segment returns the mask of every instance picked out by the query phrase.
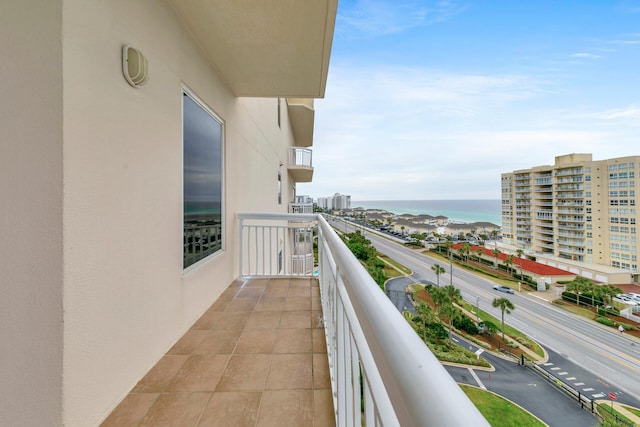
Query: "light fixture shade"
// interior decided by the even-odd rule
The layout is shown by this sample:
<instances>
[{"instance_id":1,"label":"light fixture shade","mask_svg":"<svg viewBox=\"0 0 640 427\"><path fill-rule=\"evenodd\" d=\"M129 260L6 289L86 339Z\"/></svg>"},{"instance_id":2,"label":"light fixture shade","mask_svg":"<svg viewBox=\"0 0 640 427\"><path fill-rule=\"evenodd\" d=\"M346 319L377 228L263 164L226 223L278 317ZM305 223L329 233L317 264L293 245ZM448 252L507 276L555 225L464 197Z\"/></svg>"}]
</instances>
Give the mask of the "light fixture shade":
<instances>
[{"instance_id":1,"label":"light fixture shade","mask_svg":"<svg viewBox=\"0 0 640 427\"><path fill-rule=\"evenodd\" d=\"M139 87L145 85L147 82L149 77L148 72L148 61L139 50L129 45L125 45L123 48L123 73L125 78L130 85L134 87Z\"/></svg>"}]
</instances>

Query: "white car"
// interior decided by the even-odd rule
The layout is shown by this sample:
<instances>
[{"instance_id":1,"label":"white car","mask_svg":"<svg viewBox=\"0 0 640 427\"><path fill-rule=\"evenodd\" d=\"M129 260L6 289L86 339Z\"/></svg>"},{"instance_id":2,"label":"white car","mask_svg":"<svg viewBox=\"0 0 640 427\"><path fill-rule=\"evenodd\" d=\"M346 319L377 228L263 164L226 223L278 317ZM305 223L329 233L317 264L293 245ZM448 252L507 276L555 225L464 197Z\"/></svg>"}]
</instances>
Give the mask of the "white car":
<instances>
[{"instance_id":1,"label":"white car","mask_svg":"<svg viewBox=\"0 0 640 427\"><path fill-rule=\"evenodd\" d=\"M513 289L506 286L498 285L494 286L493 285L493 289L498 291L507 293L511 294L515 293Z\"/></svg>"}]
</instances>

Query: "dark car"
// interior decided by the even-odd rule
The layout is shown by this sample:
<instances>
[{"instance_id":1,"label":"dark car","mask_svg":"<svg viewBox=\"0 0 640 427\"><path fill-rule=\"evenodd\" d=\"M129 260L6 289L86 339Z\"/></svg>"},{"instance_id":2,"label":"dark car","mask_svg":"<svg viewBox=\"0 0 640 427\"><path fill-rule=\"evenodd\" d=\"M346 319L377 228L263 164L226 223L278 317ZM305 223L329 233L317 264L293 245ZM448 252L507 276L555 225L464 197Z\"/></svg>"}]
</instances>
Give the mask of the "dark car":
<instances>
[{"instance_id":1,"label":"dark car","mask_svg":"<svg viewBox=\"0 0 640 427\"><path fill-rule=\"evenodd\" d=\"M493 289L498 291L507 293L511 294L515 293L513 289L506 286L498 285L494 286L493 285Z\"/></svg>"}]
</instances>

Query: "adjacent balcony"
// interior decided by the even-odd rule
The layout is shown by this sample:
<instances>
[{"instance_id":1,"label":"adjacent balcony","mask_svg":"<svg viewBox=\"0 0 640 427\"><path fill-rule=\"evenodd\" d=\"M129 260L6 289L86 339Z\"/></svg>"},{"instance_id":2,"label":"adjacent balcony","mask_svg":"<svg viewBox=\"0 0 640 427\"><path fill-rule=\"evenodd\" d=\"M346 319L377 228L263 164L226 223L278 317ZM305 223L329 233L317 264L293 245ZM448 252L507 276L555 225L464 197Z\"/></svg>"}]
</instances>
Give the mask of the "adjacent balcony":
<instances>
[{"instance_id":1,"label":"adjacent balcony","mask_svg":"<svg viewBox=\"0 0 640 427\"><path fill-rule=\"evenodd\" d=\"M489 426L486 421L348 249L323 216L300 214L239 214L240 253L239 266L241 274L142 380L104 422L104 426L136 425L141 426L166 425L217 426L230 425L265 426ZM312 268L300 260L312 260Z\"/></svg>"},{"instance_id":2,"label":"adjacent balcony","mask_svg":"<svg viewBox=\"0 0 640 427\"><path fill-rule=\"evenodd\" d=\"M314 100L310 98L287 98L287 107L294 137L295 145L298 147L309 147L313 145L313 140L314 118L315 114L314 107Z\"/></svg>"},{"instance_id":3,"label":"adjacent balcony","mask_svg":"<svg viewBox=\"0 0 640 427\"><path fill-rule=\"evenodd\" d=\"M288 173L295 182L311 182L313 177L312 154L312 150L304 148L300 148L290 147L288 163Z\"/></svg>"}]
</instances>

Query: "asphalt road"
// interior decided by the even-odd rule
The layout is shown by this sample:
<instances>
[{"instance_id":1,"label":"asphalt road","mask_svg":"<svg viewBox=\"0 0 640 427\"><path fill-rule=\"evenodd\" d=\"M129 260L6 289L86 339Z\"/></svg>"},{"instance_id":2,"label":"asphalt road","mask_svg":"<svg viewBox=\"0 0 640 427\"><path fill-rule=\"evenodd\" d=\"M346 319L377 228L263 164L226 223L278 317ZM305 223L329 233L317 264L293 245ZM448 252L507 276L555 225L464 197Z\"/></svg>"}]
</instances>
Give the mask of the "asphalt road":
<instances>
[{"instance_id":1,"label":"asphalt road","mask_svg":"<svg viewBox=\"0 0 640 427\"><path fill-rule=\"evenodd\" d=\"M505 317L505 322L520 330L551 350L549 363L554 363L543 367L547 369L560 368L559 372L567 372L566 377L579 379L572 384L588 397L595 399L612 392L618 397L618 401L640 407L640 341L555 307L546 301L535 298L526 293L504 294L491 289L495 283L453 266L453 279L449 273L450 267L446 261L429 257L370 232L365 232L366 236L379 251L413 270L412 278L417 282L430 281L434 283L438 281L430 266L438 263L447 271L439 276L440 286L452 283L459 288L464 299L473 304L479 303L481 309L500 319L500 311L490 305L494 298L507 296L517 308ZM579 367L582 373L580 377L568 372L578 372ZM581 380L589 374L593 381ZM348 230L353 231L352 224Z\"/></svg>"},{"instance_id":2,"label":"asphalt road","mask_svg":"<svg viewBox=\"0 0 640 427\"><path fill-rule=\"evenodd\" d=\"M485 352L480 355L495 367L495 371L491 372L459 367L445 366L446 369L455 380L460 383L473 385L493 392L507 398L535 415L551 427L575 427L598 426L598 419L587 410L583 409L579 403L557 390L557 387L530 370L512 361ZM457 337L453 339L460 344L466 346L472 351L476 351L478 347Z\"/></svg>"}]
</instances>

